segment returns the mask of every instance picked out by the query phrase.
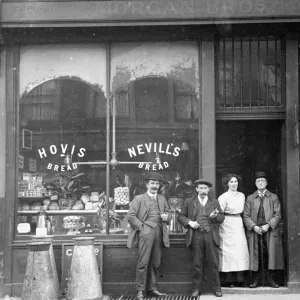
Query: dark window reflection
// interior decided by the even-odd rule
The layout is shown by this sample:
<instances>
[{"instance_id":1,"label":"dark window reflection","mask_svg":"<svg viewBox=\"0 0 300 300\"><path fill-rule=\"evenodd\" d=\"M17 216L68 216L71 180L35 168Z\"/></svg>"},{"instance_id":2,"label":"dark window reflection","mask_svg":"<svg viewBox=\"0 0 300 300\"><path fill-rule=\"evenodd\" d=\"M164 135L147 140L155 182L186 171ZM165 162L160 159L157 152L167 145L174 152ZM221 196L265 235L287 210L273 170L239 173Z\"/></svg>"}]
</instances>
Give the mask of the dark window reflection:
<instances>
[{"instance_id":1,"label":"dark window reflection","mask_svg":"<svg viewBox=\"0 0 300 300\"><path fill-rule=\"evenodd\" d=\"M218 94L218 110L225 110L254 108L269 109L282 109L283 105L281 95L282 75L281 50L281 43L280 39L273 37L264 38L262 37L226 37L219 40L216 49L217 56Z\"/></svg>"}]
</instances>

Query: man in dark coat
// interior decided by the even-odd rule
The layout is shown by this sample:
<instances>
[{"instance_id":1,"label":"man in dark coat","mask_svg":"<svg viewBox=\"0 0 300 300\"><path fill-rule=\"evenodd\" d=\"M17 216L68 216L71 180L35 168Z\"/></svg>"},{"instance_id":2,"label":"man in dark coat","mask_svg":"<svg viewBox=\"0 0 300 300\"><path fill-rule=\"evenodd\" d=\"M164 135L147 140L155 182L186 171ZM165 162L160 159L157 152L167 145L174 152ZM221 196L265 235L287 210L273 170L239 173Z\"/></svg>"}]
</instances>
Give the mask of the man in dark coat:
<instances>
[{"instance_id":1,"label":"man in dark coat","mask_svg":"<svg viewBox=\"0 0 300 300\"><path fill-rule=\"evenodd\" d=\"M267 284L275 289L279 287L272 277L272 270L280 270L284 269L284 260L281 234L278 225L281 219L281 206L277 196L266 189L268 183L266 173L260 171L255 173L255 182L257 189L254 193L247 197L243 215L243 220L247 229L246 233L250 256L250 270L253 271L253 280L249 287L255 288L261 285L265 285L265 278Z\"/></svg>"},{"instance_id":2,"label":"man in dark coat","mask_svg":"<svg viewBox=\"0 0 300 300\"><path fill-rule=\"evenodd\" d=\"M218 205L218 201L208 197L208 193L213 184L203 179L195 180L197 195L187 198L178 217L179 223L188 229L186 236L186 245L187 247L191 246L193 255L193 288L191 296L193 297L197 297L201 295L201 287L203 276L203 272L204 262L206 262L212 272L213 277L214 291L215 296L222 297L219 274L219 252L220 239L219 234L219 223L223 222L225 217Z\"/></svg>"},{"instance_id":3,"label":"man in dark coat","mask_svg":"<svg viewBox=\"0 0 300 300\"><path fill-rule=\"evenodd\" d=\"M167 227L167 223L171 220L171 213L166 199L162 195L157 194L162 178L160 174L156 172L149 172L146 179L147 192L137 196L131 201L128 213L128 221L132 229L131 233L129 235L127 245L130 248L136 246L139 248L139 257L136 272L136 285L137 293L136 300L144 300L144 293L148 291L148 296L156 297L165 296L166 294L159 292L156 288L157 275L160 264L163 245L168 248L170 245Z\"/></svg>"}]
</instances>

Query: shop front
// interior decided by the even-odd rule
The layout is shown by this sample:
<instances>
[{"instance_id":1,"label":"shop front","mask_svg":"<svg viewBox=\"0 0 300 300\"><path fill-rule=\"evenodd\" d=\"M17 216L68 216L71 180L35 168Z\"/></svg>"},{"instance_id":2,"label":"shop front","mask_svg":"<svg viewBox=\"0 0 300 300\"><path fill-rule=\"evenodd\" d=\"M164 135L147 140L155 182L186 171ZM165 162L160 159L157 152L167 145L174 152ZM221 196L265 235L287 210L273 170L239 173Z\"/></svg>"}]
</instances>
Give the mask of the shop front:
<instances>
[{"instance_id":1,"label":"shop front","mask_svg":"<svg viewBox=\"0 0 300 300\"><path fill-rule=\"evenodd\" d=\"M175 214L169 228L171 247L164 250L159 282L161 289L168 293L189 293L191 286L191 251L185 247L185 230L177 223L175 213L187 196L195 192L192 182L198 178L205 178L215 184L211 195L217 197L224 191L220 180L228 173L238 173L244 181L240 189L246 196L254 192L253 173L257 170L263 170L269 174L269 189L279 195L283 212L280 228L284 241L286 270L277 273L277 279L284 291L299 289L300 280L299 265L299 208L297 202L299 192L298 81L298 36L288 24L274 24L266 28L259 23L250 28L246 25L184 25L179 21L173 26L159 24L143 26L136 24L120 27L116 25L79 27L79 20L76 27L55 28L56 21L47 19L52 25L24 29L12 28L6 21L7 16L2 21L3 44L1 49L0 86L1 127L0 164L1 168L0 193L1 215L0 278L3 294L20 295L25 272L27 253L26 245L36 233L38 215L44 210L46 214L48 234L54 235L54 252L63 296L67 288L66 261L71 252L72 237L94 235L101 271L104 294L134 294L137 249L127 249L126 244L129 229L126 217L130 201L145 190L144 176L149 171L159 171L164 179L161 189ZM118 1L103 1L113 15L117 10L112 8ZM171 12L180 9L178 5L164 9L166 20ZM210 274L207 273L205 289L211 291ZM147 12L140 5L131 13ZM184 12L189 16L191 8L183 5ZM153 3L147 9L148 15L155 7ZM3 9L8 12L9 3L5 2ZM39 23L40 13L32 16ZM21 4L17 14L23 12Z\"/></svg>"}]
</instances>

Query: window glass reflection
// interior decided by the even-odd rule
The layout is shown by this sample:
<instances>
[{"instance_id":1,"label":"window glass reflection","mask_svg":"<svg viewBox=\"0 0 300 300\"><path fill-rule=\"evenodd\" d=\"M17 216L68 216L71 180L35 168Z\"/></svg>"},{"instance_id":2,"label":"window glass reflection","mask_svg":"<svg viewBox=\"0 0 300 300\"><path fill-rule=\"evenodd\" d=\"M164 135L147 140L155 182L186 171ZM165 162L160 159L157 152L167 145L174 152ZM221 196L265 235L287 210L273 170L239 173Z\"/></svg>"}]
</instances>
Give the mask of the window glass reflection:
<instances>
[{"instance_id":1,"label":"window glass reflection","mask_svg":"<svg viewBox=\"0 0 300 300\"><path fill-rule=\"evenodd\" d=\"M106 110L106 101L103 94L85 83L76 80L66 79L48 81L35 88L20 101L19 171L18 190L19 197L18 206L19 215L17 223L30 223L30 234L35 234L39 211L45 210L47 217L47 226L53 235L66 234L84 233L86 229L99 232L105 229L96 212L101 205L105 206L105 164L94 165L80 164L85 162L101 161L105 163L106 155L106 126L105 122ZM95 211L94 216L88 211ZM16 230L20 233L21 225Z\"/></svg>"},{"instance_id":2,"label":"window glass reflection","mask_svg":"<svg viewBox=\"0 0 300 300\"><path fill-rule=\"evenodd\" d=\"M115 225L118 226L127 226L126 214L128 207L128 202L132 201L135 196L146 192L145 176L148 171L155 171L160 173L164 178L159 192L166 197L173 211L173 219L168 228L171 234L182 234L185 230L177 223L176 213L186 198L195 192L192 182L198 175L198 120L199 116L198 107L198 100L193 90L181 81L157 77L150 77L131 82L124 88L116 92L116 150L119 163L112 172L111 185L111 193L114 197L119 214L125 218ZM123 97L123 101L129 101L129 115L134 117L130 120L124 120L118 113L118 105L123 106L119 101L124 90L128 90L128 97ZM111 227L110 232L116 232L116 228ZM123 227L125 233L129 232L128 228Z\"/></svg>"}]
</instances>

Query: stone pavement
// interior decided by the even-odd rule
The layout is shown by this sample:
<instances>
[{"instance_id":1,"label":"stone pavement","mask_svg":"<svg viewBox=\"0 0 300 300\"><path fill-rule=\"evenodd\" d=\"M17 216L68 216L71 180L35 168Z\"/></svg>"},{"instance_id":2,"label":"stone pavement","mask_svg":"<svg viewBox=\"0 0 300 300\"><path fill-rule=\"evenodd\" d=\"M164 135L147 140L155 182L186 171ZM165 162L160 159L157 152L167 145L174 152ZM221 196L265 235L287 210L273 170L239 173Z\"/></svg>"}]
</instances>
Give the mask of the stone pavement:
<instances>
[{"instance_id":1,"label":"stone pavement","mask_svg":"<svg viewBox=\"0 0 300 300\"><path fill-rule=\"evenodd\" d=\"M269 296L274 300L299 300L300 298L300 294L291 294L287 293L283 294L279 294L269 293L271 294L265 293L261 293L259 294L223 294L223 298L218 298L211 294L206 294L202 295L196 300L215 300L219 299L230 300L240 300L238 299L247 300L271 300L266 298ZM0 298L0 300L21 300L21 298L17 297L12 297L8 298ZM109 300L110 297L104 295L103 300ZM61 299L64 300L66 299Z\"/></svg>"}]
</instances>

